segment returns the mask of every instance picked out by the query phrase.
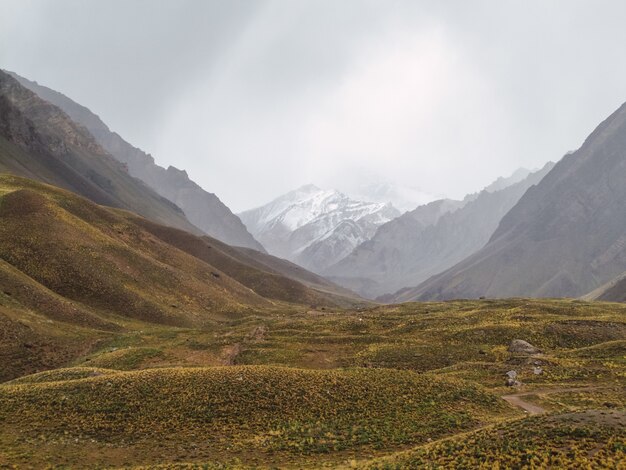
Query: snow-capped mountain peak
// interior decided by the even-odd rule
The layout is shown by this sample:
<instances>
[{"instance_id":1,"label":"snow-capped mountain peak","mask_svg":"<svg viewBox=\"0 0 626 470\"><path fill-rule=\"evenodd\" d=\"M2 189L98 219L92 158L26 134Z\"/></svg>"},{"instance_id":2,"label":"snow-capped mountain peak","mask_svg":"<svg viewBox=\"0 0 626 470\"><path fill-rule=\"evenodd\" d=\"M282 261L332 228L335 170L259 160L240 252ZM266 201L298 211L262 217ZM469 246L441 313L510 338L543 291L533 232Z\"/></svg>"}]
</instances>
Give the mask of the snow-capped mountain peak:
<instances>
[{"instance_id":1,"label":"snow-capped mountain peak","mask_svg":"<svg viewBox=\"0 0 626 470\"><path fill-rule=\"evenodd\" d=\"M388 203L357 201L336 190L320 188L310 184L284 194L264 206L241 213L240 217L249 230L256 236L270 253L295 261L311 269L322 269L329 263L335 262L338 256L344 256L358 244L370 238L379 226L400 215L400 212ZM310 258L312 249L316 252L315 261Z\"/></svg>"}]
</instances>

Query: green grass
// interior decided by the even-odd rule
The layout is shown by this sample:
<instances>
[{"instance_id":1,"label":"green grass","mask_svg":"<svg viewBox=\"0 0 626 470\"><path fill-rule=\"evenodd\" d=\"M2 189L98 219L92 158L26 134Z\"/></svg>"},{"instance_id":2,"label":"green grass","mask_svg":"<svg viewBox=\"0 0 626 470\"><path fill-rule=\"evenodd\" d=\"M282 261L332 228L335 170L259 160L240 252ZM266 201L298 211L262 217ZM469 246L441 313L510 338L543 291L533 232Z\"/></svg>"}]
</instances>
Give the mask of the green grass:
<instances>
[{"instance_id":1,"label":"green grass","mask_svg":"<svg viewBox=\"0 0 626 470\"><path fill-rule=\"evenodd\" d=\"M202 328L182 328L148 323L118 316L105 317L121 328L102 337L95 347L67 363L81 367L41 372L0 386L0 463L8 465L41 464L80 466L190 465L209 463L215 468L250 466L313 468L323 465L380 464L378 457L400 458L396 451L416 452L416 462L447 462L444 450L474 428L478 451L489 442L491 425L499 422L522 434L543 420L517 420L523 414L498 397L514 391L504 386L504 372L517 369L525 391L538 391L524 398L554 413L619 413L625 410L626 365L623 339L614 339L626 317L626 305L560 300L517 300L471 301L383 306L361 311L311 313L282 307L213 322ZM526 339L542 349L542 354L531 358L508 353L508 343L513 339ZM509 448L500 443L490 451L495 462L507 463ZM621 454L609 447L597 455L613 460ZM88 331L68 329L68 340ZM544 373L535 376L532 369L538 360ZM61 323L54 321L42 324L54 331ZM547 428L548 443L559 442ZM555 463L568 458L557 451ZM25 321L28 317L22 311L15 320ZM471 462L469 448L460 454ZM42 317L32 314L33 328ZM606 436L601 425L595 436ZM575 453L572 462L585 460Z\"/></svg>"}]
</instances>

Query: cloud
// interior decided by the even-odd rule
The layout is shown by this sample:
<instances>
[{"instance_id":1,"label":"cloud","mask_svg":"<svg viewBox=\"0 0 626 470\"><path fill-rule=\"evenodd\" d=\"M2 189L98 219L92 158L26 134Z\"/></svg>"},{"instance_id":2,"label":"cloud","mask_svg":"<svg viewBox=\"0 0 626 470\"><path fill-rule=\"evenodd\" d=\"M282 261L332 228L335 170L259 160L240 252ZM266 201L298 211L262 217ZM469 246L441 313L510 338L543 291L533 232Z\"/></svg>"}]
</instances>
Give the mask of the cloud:
<instances>
[{"instance_id":1,"label":"cloud","mask_svg":"<svg viewBox=\"0 0 626 470\"><path fill-rule=\"evenodd\" d=\"M459 198L522 166L537 167L578 146L591 130L626 98L626 66L617 47L626 41L623 25L626 3L616 0L523 1L349 0L205 0L132 0L104 2L77 0L1 0L3 14L0 18L0 65L63 92L94 111L127 140L151 152L159 163L186 169L193 178L236 210L258 205L305 182L347 190L372 177Z\"/></svg>"}]
</instances>

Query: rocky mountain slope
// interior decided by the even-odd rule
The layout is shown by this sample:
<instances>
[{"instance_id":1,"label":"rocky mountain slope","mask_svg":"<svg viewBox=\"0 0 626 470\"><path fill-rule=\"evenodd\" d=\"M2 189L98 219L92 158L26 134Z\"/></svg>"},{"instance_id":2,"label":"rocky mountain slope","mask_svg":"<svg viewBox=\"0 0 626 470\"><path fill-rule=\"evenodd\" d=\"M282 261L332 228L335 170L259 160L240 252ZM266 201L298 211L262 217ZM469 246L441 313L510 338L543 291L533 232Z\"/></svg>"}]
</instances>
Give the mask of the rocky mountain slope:
<instances>
[{"instance_id":1,"label":"rocky mountain slope","mask_svg":"<svg viewBox=\"0 0 626 470\"><path fill-rule=\"evenodd\" d=\"M371 237L379 226L400 215L399 211L389 204L356 201L335 190L324 190L312 185L307 185L282 196L261 207L238 214L249 230L271 254L285 258L314 271L319 272L335 261L350 253L354 247Z\"/></svg>"},{"instance_id":2,"label":"rocky mountain slope","mask_svg":"<svg viewBox=\"0 0 626 470\"><path fill-rule=\"evenodd\" d=\"M0 171L32 178L77 192L97 203L131 210L160 223L173 226L199 234L200 230L188 221L181 209L149 188L144 183L128 174L125 166L106 152L86 129L73 121L61 110L22 86L12 77L0 71Z\"/></svg>"},{"instance_id":3,"label":"rocky mountain slope","mask_svg":"<svg viewBox=\"0 0 626 470\"><path fill-rule=\"evenodd\" d=\"M600 300L614 302L626 302L626 271L608 282L582 297L585 300Z\"/></svg>"},{"instance_id":4,"label":"rocky mountain slope","mask_svg":"<svg viewBox=\"0 0 626 470\"><path fill-rule=\"evenodd\" d=\"M565 156L537 186L530 189L506 215L485 247L464 261L406 293L405 298L422 299L445 299L461 297L501 297L518 296L541 297L578 297L599 287L620 275L626 270L626 203L626 104L622 106L597 127L578 150Z\"/></svg>"},{"instance_id":5,"label":"rocky mountain slope","mask_svg":"<svg viewBox=\"0 0 626 470\"><path fill-rule=\"evenodd\" d=\"M360 245L346 257L323 272L329 278L370 298L393 292L413 284L417 284L457 263L484 246L497 227L500 220L519 199L529 187L539 182L551 168L551 163L542 170L528 175L517 183L518 178L499 179L496 185L491 185L479 194L470 195L463 201L440 200L418 208L380 227L373 238Z\"/></svg>"},{"instance_id":6,"label":"rocky mountain slope","mask_svg":"<svg viewBox=\"0 0 626 470\"><path fill-rule=\"evenodd\" d=\"M77 103L60 93L14 74L10 74L25 87L36 93L39 97L63 110L75 122L85 127L108 153L127 166L129 173L142 181L159 194L181 208L191 223L209 235L231 245L249 247L263 252L263 247L252 237L243 224L217 196L204 190L189 178L186 172L171 166L166 169L156 164L153 157L128 143L116 133L111 131L101 119L87 108Z\"/></svg>"}]
</instances>

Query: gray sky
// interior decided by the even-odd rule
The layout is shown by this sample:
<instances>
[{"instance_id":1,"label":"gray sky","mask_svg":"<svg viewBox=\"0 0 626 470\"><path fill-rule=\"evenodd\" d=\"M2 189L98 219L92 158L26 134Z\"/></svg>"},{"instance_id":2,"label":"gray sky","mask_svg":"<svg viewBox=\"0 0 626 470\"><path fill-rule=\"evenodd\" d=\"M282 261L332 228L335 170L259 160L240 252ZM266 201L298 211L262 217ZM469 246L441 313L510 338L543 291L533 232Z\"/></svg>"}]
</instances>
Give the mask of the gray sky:
<instances>
[{"instance_id":1,"label":"gray sky","mask_svg":"<svg viewBox=\"0 0 626 470\"><path fill-rule=\"evenodd\" d=\"M623 50L626 40L626 2L619 0L499 0L417 1L370 0L184 1L132 0L0 0L0 66L57 90L86 105L129 142L151 153L159 163L186 169L192 178L237 211L262 204L275 196L306 183L347 190L364 180L378 179L459 198L520 167L538 167L578 147L595 126L626 100L626 62Z\"/></svg>"}]
</instances>

